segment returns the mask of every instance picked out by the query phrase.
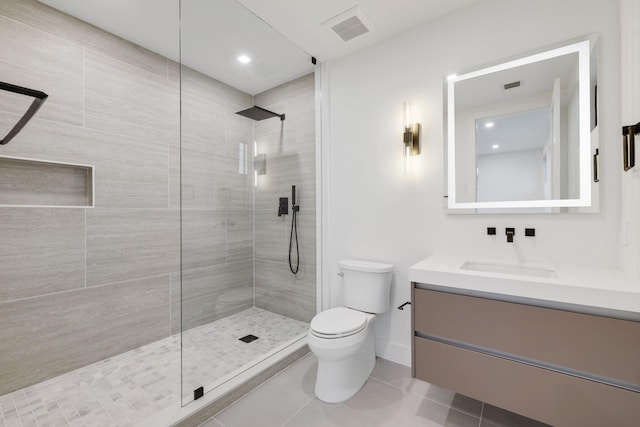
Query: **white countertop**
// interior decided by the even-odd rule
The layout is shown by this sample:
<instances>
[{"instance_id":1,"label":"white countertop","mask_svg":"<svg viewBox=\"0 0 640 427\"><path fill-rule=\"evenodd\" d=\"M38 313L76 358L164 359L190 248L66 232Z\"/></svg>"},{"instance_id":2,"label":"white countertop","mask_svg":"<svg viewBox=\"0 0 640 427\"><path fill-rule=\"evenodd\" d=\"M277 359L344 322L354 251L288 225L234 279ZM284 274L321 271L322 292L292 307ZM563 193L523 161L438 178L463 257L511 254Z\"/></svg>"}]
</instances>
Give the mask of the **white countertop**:
<instances>
[{"instance_id":1,"label":"white countertop","mask_svg":"<svg viewBox=\"0 0 640 427\"><path fill-rule=\"evenodd\" d=\"M442 253L432 255L409 268L409 281L432 287L444 287L453 292L477 296L502 296L508 301L528 303L555 308L621 318L629 320L640 321L640 282L628 280L620 269L599 269L562 265L536 266L553 269L558 275L553 278L520 276L513 274L494 273L465 270L460 268L466 261L502 263L498 260L476 259Z\"/></svg>"}]
</instances>

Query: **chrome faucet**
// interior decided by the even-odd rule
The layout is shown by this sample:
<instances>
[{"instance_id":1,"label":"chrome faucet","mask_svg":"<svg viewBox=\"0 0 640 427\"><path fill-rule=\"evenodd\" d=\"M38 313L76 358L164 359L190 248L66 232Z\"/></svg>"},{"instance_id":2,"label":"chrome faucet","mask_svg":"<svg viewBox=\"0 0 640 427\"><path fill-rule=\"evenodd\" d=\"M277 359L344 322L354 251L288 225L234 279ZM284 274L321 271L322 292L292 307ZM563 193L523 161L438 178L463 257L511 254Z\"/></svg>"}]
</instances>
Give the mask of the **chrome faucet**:
<instances>
[{"instance_id":1,"label":"chrome faucet","mask_svg":"<svg viewBox=\"0 0 640 427\"><path fill-rule=\"evenodd\" d=\"M515 232L515 228L506 228L506 232L507 240L508 243L513 243L513 239Z\"/></svg>"}]
</instances>

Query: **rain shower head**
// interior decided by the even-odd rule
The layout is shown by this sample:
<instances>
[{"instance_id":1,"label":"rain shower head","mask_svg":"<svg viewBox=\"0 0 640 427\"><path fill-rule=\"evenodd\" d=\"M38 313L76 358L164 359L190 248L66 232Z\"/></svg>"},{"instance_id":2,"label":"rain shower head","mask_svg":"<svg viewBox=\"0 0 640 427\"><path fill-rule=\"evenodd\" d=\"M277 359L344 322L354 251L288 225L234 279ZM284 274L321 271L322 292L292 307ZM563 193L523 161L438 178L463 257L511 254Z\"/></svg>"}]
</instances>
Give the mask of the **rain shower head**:
<instances>
[{"instance_id":1,"label":"rain shower head","mask_svg":"<svg viewBox=\"0 0 640 427\"><path fill-rule=\"evenodd\" d=\"M250 107L251 108L237 112L237 114L247 117L253 120L259 121L270 118L275 117L280 117L280 120L283 121L285 120L285 114L278 114L273 112L257 106Z\"/></svg>"}]
</instances>

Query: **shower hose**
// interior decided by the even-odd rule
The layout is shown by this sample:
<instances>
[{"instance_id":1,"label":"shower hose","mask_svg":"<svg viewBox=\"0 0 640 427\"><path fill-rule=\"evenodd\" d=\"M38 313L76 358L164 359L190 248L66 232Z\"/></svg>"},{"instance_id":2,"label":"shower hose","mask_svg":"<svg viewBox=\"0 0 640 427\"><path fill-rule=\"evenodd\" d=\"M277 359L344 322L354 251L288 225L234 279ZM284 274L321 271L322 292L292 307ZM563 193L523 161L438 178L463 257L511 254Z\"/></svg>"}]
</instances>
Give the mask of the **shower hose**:
<instances>
[{"instance_id":1,"label":"shower hose","mask_svg":"<svg viewBox=\"0 0 640 427\"><path fill-rule=\"evenodd\" d=\"M297 274L299 267L300 259L298 238L297 219L297 213L299 208L294 205L292 211L292 220L290 236L289 251L289 257L288 257L290 269L293 274ZM294 262L292 261L293 243L295 238L295 249L296 253L295 260L295 269L294 266Z\"/></svg>"}]
</instances>

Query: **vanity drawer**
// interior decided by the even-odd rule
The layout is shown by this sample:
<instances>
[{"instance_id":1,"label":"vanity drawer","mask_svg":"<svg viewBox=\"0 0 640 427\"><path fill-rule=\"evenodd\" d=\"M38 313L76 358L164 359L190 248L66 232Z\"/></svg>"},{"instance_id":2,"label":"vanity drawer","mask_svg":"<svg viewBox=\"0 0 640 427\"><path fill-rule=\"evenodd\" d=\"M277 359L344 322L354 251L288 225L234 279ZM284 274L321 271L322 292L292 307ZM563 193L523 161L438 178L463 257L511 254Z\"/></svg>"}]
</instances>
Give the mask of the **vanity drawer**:
<instances>
[{"instance_id":1,"label":"vanity drawer","mask_svg":"<svg viewBox=\"0 0 640 427\"><path fill-rule=\"evenodd\" d=\"M558 427L567 426L595 427L610 426L636 426L640 417L640 393L629 391L533 366L417 337L414 337L415 376L420 379L457 392Z\"/></svg>"},{"instance_id":2,"label":"vanity drawer","mask_svg":"<svg viewBox=\"0 0 640 427\"><path fill-rule=\"evenodd\" d=\"M414 293L414 319L415 331L523 357L640 386L640 323L481 298L415 288Z\"/></svg>"}]
</instances>

